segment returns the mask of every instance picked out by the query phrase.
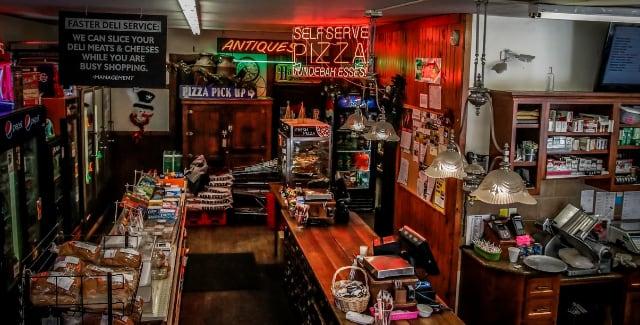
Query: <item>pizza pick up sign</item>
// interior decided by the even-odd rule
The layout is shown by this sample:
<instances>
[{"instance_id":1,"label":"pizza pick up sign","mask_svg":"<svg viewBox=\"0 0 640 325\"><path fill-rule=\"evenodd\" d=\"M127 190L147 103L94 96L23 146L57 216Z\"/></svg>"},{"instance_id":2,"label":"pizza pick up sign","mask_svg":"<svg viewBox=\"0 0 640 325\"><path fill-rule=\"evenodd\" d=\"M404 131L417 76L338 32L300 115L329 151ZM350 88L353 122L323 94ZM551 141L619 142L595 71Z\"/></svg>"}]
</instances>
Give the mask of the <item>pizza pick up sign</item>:
<instances>
[{"instance_id":1,"label":"pizza pick up sign","mask_svg":"<svg viewBox=\"0 0 640 325\"><path fill-rule=\"evenodd\" d=\"M180 98L185 99L256 99L256 92L252 89L229 87L207 86L181 85L180 90Z\"/></svg>"},{"instance_id":2,"label":"pizza pick up sign","mask_svg":"<svg viewBox=\"0 0 640 325\"><path fill-rule=\"evenodd\" d=\"M77 85L123 87L165 88L166 84L166 69L165 60L167 33L167 21L166 16L70 12L61 12L59 19L60 70L61 81L65 85Z\"/></svg>"}]
</instances>

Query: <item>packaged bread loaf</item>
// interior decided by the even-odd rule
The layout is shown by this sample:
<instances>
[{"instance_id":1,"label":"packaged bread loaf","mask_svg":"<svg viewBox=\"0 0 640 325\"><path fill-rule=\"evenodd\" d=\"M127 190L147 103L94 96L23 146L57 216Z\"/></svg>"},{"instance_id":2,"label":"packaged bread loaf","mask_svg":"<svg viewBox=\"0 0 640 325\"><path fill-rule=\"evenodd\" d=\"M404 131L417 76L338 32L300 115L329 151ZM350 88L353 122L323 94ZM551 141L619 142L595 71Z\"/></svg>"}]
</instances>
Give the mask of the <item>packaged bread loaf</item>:
<instances>
[{"instance_id":1,"label":"packaged bread loaf","mask_svg":"<svg viewBox=\"0 0 640 325\"><path fill-rule=\"evenodd\" d=\"M75 275L71 275L60 272L42 272L31 276L31 300L34 305L39 306L59 306L77 304L79 297L79 293L80 277Z\"/></svg>"},{"instance_id":2,"label":"packaged bread loaf","mask_svg":"<svg viewBox=\"0 0 640 325\"><path fill-rule=\"evenodd\" d=\"M79 258L75 256L58 256L54 263L53 271L61 272L63 273L76 275L81 274L84 268L85 263Z\"/></svg>"},{"instance_id":3,"label":"packaged bread loaf","mask_svg":"<svg viewBox=\"0 0 640 325\"><path fill-rule=\"evenodd\" d=\"M119 248L115 249L106 249L102 255L100 262L100 264L105 266L124 267L138 269L141 263L141 255L137 250L129 248Z\"/></svg>"},{"instance_id":4,"label":"packaged bread loaf","mask_svg":"<svg viewBox=\"0 0 640 325\"><path fill-rule=\"evenodd\" d=\"M84 270L84 274L88 276L97 275L108 275L110 272L114 277L117 276L124 278L131 286L135 286L137 283L139 275L138 271L130 268L120 267L99 266L92 264L87 264Z\"/></svg>"},{"instance_id":5,"label":"packaged bread loaf","mask_svg":"<svg viewBox=\"0 0 640 325\"><path fill-rule=\"evenodd\" d=\"M100 247L92 243L77 241L68 241L56 247L57 252L59 256L75 256L83 260L95 263L99 260Z\"/></svg>"},{"instance_id":6,"label":"packaged bread loaf","mask_svg":"<svg viewBox=\"0 0 640 325\"><path fill-rule=\"evenodd\" d=\"M82 298L86 308L93 309L102 309L107 307L108 297L108 275L91 275L83 277L83 294ZM135 288L134 289L133 275L125 273L111 274L112 284L111 282L112 298L112 302L114 304L114 310L121 310L129 307Z\"/></svg>"},{"instance_id":7,"label":"packaged bread loaf","mask_svg":"<svg viewBox=\"0 0 640 325\"><path fill-rule=\"evenodd\" d=\"M62 315L63 323L65 325L104 325L108 324L108 315L104 314L94 313L87 313L83 314L79 312L69 312ZM111 317L113 317L112 325L131 325L135 324L132 318L128 316L124 316L115 314Z\"/></svg>"}]
</instances>

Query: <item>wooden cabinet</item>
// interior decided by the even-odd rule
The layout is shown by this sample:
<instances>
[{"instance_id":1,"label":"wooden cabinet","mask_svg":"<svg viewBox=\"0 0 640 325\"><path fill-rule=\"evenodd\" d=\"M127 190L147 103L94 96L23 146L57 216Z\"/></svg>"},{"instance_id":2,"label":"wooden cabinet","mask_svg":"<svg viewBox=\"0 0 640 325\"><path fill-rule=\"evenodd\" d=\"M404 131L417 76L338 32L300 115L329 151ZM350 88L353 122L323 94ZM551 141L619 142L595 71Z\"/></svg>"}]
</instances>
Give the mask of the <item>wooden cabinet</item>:
<instances>
[{"instance_id":1,"label":"wooden cabinet","mask_svg":"<svg viewBox=\"0 0 640 325\"><path fill-rule=\"evenodd\" d=\"M272 99L237 100L189 99L182 101L183 154L186 167L192 159L201 154L205 156L211 166L229 168L252 164L271 159L272 133Z\"/></svg>"},{"instance_id":2,"label":"wooden cabinet","mask_svg":"<svg viewBox=\"0 0 640 325\"><path fill-rule=\"evenodd\" d=\"M579 92L523 92L491 91L496 139L499 145L507 143L511 146L510 157L513 169L522 175L526 181L531 194L540 194L541 180L563 178L584 178L589 185L612 191L623 191L640 190L640 184L618 184L616 180L616 163L619 153L633 159L634 165L640 161L640 157L637 153L640 146L619 146L620 128L636 128L640 125L626 125L621 123L620 115L622 105L640 105L640 95L634 94ZM572 112L576 116L581 113L604 115L614 122L612 132L559 132L553 127L549 128L551 113L560 111ZM579 176L560 176L547 173L547 159L562 156L572 156L597 159L603 162L603 169L608 172L601 175ZM607 150L562 150L558 152L547 149L547 141L555 137L569 137L573 139L587 138L594 139L600 138L607 140ZM520 160L515 159L517 148L525 141L532 141L538 144L537 154ZM492 158L501 155L493 146L490 153Z\"/></svg>"},{"instance_id":3,"label":"wooden cabinet","mask_svg":"<svg viewBox=\"0 0 640 325\"><path fill-rule=\"evenodd\" d=\"M634 272L636 273L627 276L626 287L627 294L626 295L624 305L624 324L640 324L640 272Z\"/></svg>"}]
</instances>

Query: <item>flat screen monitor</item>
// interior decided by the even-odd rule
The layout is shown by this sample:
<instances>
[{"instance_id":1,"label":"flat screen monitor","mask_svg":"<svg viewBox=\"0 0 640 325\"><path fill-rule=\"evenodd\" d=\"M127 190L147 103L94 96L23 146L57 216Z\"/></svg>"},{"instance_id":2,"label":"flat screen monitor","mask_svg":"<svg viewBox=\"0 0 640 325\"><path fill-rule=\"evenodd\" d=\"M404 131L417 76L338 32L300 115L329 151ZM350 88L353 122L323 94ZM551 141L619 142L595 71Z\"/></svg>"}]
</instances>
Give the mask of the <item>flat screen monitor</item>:
<instances>
[{"instance_id":1,"label":"flat screen monitor","mask_svg":"<svg viewBox=\"0 0 640 325\"><path fill-rule=\"evenodd\" d=\"M425 238L419 234L414 230L407 226L403 226L398 232L401 249L401 256L408 260L413 266L423 268L429 275L438 275L440 272L430 247Z\"/></svg>"},{"instance_id":2,"label":"flat screen monitor","mask_svg":"<svg viewBox=\"0 0 640 325\"><path fill-rule=\"evenodd\" d=\"M632 92L640 92L640 24L611 23L603 51L599 74L595 89L597 91Z\"/></svg>"}]
</instances>

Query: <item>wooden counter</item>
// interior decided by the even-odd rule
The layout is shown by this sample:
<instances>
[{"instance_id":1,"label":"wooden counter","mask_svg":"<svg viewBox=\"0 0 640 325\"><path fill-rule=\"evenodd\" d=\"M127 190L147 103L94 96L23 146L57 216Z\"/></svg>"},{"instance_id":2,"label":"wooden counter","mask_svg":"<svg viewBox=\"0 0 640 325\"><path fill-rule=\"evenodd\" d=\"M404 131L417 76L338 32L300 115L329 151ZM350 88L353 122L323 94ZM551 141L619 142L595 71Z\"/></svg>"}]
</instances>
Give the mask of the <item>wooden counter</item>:
<instances>
[{"instance_id":1,"label":"wooden counter","mask_svg":"<svg viewBox=\"0 0 640 325\"><path fill-rule=\"evenodd\" d=\"M281 184L271 184L270 188L281 208L283 222L286 227L285 241L291 239L296 243L308 266L315 279L323 297L328 303L337 323L342 324L354 324L345 319L345 313L335 307L331 290L331 284L334 273L340 267L351 264L361 245L371 246L373 239L377 237L368 225L356 214L352 213L349 223L344 225L336 225L328 227L312 227L300 228L295 220L291 217L284 201L280 194ZM420 318L415 320L394 322L394 324L422 324L427 325L464 324L453 312L445 312L428 318Z\"/></svg>"},{"instance_id":2,"label":"wooden counter","mask_svg":"<svg viewBox=\"0 0 640 325\"><path fill-rule=\"evenodd\" d=\"M640 270L570 277L566 275L541 272L533 270L522 264L518 268L507 261L488 261L478 256L469 248L462 248L459 300L459 316L470 324L555 324L564 320L560 306L561 296L579 300L584 292L597 292L597 296L611 308L611 317L615 324L640 324ZM500 312L487 312L486 305L501 306Z\"/></svg>"}]
</instances>

